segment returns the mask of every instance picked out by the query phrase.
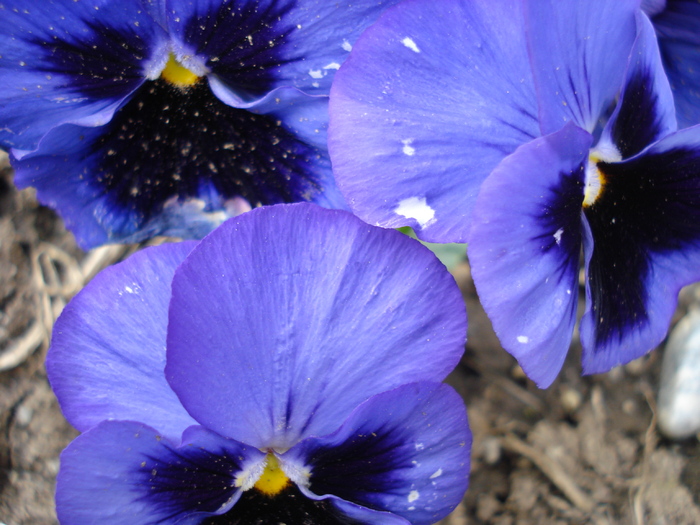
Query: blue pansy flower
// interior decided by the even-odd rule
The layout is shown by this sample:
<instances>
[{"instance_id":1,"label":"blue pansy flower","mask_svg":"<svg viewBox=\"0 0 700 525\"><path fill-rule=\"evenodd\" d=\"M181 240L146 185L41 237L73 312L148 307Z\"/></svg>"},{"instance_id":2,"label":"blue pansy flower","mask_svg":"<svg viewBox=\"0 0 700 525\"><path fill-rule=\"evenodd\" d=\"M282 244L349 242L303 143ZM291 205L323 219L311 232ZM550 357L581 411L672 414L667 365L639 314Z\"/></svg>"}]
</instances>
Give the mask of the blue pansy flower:
<instances>
[{"instance_id":1,"label":"blue pansy flower","mask_svg":"<svg viewBox=\"0 0 700 525\"><path fill-rule=\"evenodd\" d=\"M694 0L641 0L642 8L650 16L657 34L663 64L674 94L678 123L682 128L700 123L700 4Z\"/></svg>"},{"instance_id":2,"label":"blue pansy flower","mask_svg":"<svg viewBox=\"0 0 700 525\"><path fill-rule=\"evenodd\" d=\"M580 251L585 255L587 308L581 323L584 374L601 372L645 354L664 338L681 287L700 278L700 127L677 131L672 94L663 71L652 26L635 1L450 1L429 4L408 0L385 14L358 42L332 88L330 144L339 185L361 218L384 225L414 224L420 237L442 242L467 240L476 288L503 345L541 387L550 385L559 371L569 347L576 319ZM357 142L367 153L358 162L352 159ZM432 87L437 78L446 79L444 91ZM391 69L392 61L405 65L401 70Z\"/></svg>"},{"instance_id":3,"label":"blue pansy flower","mask_svg":"<svg viewBox=\"0 0 700 525\"><path fill-rule=\"evenodd\" d=\"M260 205L311 200L325 207L346 207L333 182L326 146L327 100L331 80L359 34L392 0L359 0L351 3L311 0L1 0L0 15L0 147L10 149L18 187L36 186L39 200L57 209L84 249L108 242L134 242L159 234L199 238L225 219Z\"/></svg>"},{"instance_id":4,"label":"blue pansy flower","mask_svg":"<svg viewBox=\"0 0 700 525\"><path fill-rule=\"evenodd\" d=\"M199 243L189 241L147 249L102 272L69 303L56 323L47 362L48 376L66 417L82 434L62 453L57 485L57 512L61 523L162 523L427 524L440 520L459 503L467 486L471 438L463 402L454 390L440 382L460 360L466 335L466 312L458 287L442 265L424 246L398 232L369 226L347 212L302 203L261 208L226 222Z\"/></svg>"}]
</instances>

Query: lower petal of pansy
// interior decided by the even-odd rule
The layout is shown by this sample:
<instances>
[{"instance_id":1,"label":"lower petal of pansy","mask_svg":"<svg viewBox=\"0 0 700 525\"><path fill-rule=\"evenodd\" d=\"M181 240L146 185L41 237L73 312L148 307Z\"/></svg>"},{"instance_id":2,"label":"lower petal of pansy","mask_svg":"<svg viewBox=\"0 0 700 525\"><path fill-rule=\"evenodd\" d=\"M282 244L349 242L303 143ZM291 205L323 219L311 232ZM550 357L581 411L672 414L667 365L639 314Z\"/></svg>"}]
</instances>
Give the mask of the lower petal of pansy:
<instances>
[{"instance_id":1,"label":"lower petal of pansy","mask_svg":"<svg viewBox=\"0 0 700 525\"><path fill-rule=\"evenodd\" d=\"M700 127L691 127L670 135L652 146L640 155L620 163L600 163L598 167L604 180L599 198L584 212L590 225L594 242L587 269L589 305L581 324L581 337L584 348L583 361L584 373L598 373L641 356L659 344L665 337L681 286L700 280Z\"/></svg>"},{"instance_id":2,"label":"lower petal of pansy","mask_svg":"<svg viewBox=\"0 0 700 525\"><path fill-rule=\"evenodd\" d=\"M331 91L329 137L329 147L338 184L354 212L369 223L389 227L412 226L420 239L435 242L464 242L467 236L469 219L479 186L497 164L520 145L539 135L536 101L524 35L521 2L510 0L444 0L433 2L408 0L388 10L357 41L350 56L338 72Z\"/></svg>"},{"instance_id":3,"label":"lower petal of pansy","mask_svg":"<svg viewBox=\"0 0 700 525\"><path fill-rule=\"evenodd\" d=\"M655 5L647 5L651 15L657 14L651 19L657 32L663 63L673 90L679 125L685 127L700 123L700 4L691 0L667 0L662 11Z\"/></svg>"},{"instance_id":4,"label":"lower petal of pansy","mask_svg":"<svg viewBox=\"0 0 700 525\"><path fill-rule=\"evenodd\" d=\"M64 126L45 137L37 151L15 162L16 182L20 187L36 186L40 201L58 209L84 248L108 242L135 242L158 234L187 237L201 237L227 218L260 205L307 200L327 203L324 192L326 186L333 186L327 151L302 140L275 115L261 115L228 106L215 97L204 80L186 88L178 88L160 79L148 83L117 113L109 124L98 128ZM321 99L317 101L325 115L325 101Z\"/></svg>"},{"instance_id":5,"label":"lower petal of pansy","mask_svg":"<svg viewBox=\"0 0 700 525\"><path fill-rule=\"evenodd\" d=\"M474 279L480 299L504 348L516 358L528 376L541 387L548 387L559 372L569 347L576 318L579 260L582 238L581 210L584 194L584 173L592 137L582 129L570 124L559 132L530 142L502 161L483 184L476 205L468 249Z\"/></svg>"},{"instance_id":6,"label":"lower petal of pansy","mask_svg":"<svg viewBox=\"0 0 700 525\"><path fill-rule=\"evenodd\" d=\"M69 422L80 431L85 431L104 420L111 419L140 421L158 429L173 442L177 442L186 428L196 423L184 409L165 379L165 348L168 306L171 280L176 268L194 246L193 241L154 247L138 252L123 262L102 271L65 307L55 326L46 362L47 373L62 410Z\"/></svg>"},{"instance_id":7,"label":"lower petal of pansy","mask_svg":"<svg viewBox=\"0 0 700 525\"><path fill-rule=\"evenodd\" d=\"M356 406L373 395L409 382L445 379L463 352L466 330L464 302L453 278L429 250L401 233L367 225L349 213L308 204L296 204L260 208L225 223L202 241L179 268L174 278L168 330L166 377L191 415L208 428L254 446L287 449L305 437L332 433Z\"/></svg>"},{"instance_id":8,"label":"lower petal of pansy","mask_svg":"<svg viewBox=\"0 0 700 525\"><path fill-rule=\"evenodd\" d=\"M176 447L150 427L135 422L106 421L75 439L61 455L61 466L57 480L56 504L58 517L61 522L76 525L101 522L117 525L200 523L208 517L219 516L229 511L239 498L242 490L236 483L238 475L243 471L262 467L265 456L263 452L217 435L200 427L191 427L184 433L181 446Z\"/></svg>"},{"instance_id":9,"label":"lower petal of pansy","mask_svg":"<svg viewBox=\"0 0 700 525\"><path fill-rule=\"evenodd\" d=\"M375 396L356 409L339 430L327 437L307 439L281 456L282 461L294 465L304 465L308 472L308 484L301 484L303 491L313 498L332 496L373 511L387 511L402 517L415 525L435 523L448 514L461 500L467 488L470 460L471 437L463 401L451 387L437 383L413 383Z\"/></svg>"}]
</instances>

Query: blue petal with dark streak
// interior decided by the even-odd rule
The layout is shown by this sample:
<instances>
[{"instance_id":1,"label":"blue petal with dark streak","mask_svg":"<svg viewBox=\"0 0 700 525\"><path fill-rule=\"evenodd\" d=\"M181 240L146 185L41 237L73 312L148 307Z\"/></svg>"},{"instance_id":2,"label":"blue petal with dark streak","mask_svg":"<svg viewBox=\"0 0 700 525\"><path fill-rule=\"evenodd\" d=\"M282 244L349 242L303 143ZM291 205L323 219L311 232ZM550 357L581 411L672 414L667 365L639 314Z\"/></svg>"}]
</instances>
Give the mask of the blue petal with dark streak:
<instances>
[{"instance_id":1,"label":"blue petal with dark streak","mask_svg":"<svg viewBox=\"0 0 700 525\"><path fill-rule=\"evenodd\" d=\"M116 2L93 0L66 3L52 0L5 0L0 6L0 125L0 146L27 150L34 150L42 136L62 123L78 123L91 126L103 124L109 120L117 106L145 81L150 63L161 59L167 45L165 32L151 16L155 6L141 0L127 0Z\"/></svg>"},{"instance_id":2,"label":"blue petal with dark streak","mask_svg":"<svg viewBox=\"0 0 700 525\"><path fill-rule=\"evenodd\" d=\"M265 454L254 448L220 436L201 427L191 427L184 432L182 446L176 447L149 426L129 421L105 421L74 440L61 455L61 468L58 475L56 499L57 511L60 522L75 525L105 523L112 525L141 525L182 523L181 519L196 523L209 516L220 515L230 510L240 496L240 488L235 486L236 475L248 468L253 468L264 460Z\"/></svg>"},{"instance_id":3,"label":"blue petal with dark streak","mask_svg":"<svg viewBox=\"0 0 700 525\"><path fill-rule=\"evenodd\" d=\"M658 37L664 66L674 93L678 122L682 128L700 123L700 4L693 0L666 0L664 9L652 18Z\"/></svg>"},{"instance_id":4,"label":"blue petal with dark streak","mask_svg":"<svg viewBox=\"0 0 700 525\"><path fill-rule=\"evenodd\" d=\"M602 134L601 142L611 142L616 148L624 159L634 156L651 144L677 129L675 110L671 89L662 65L654 29L646 16L640 13L637 16L638 34L632 50L620 99Z\"/></svg>"},{"instance_id":5,"label":"blue petal with dark streak","mask_svg":"<svg viewBox=\"0 0 700 525\"><path fill-rule=\"evenodd\" d=\"M244 102L257 99L275 87L279 78L279 69L282 64L293 59L283 57L284 48L290 45L287 38L297 27L288 18L289 12L295 8L296 0L269 2L230 0L219 0L215 2L200 2L196 5L180 6L181 2L173 2L168 22L172 33L184 48L201 59L212 74L218 77ZM303 60L304 56L298 56L295 60Z\"/></svg>"},{"instance_id":6,"label":"blue petal with dark streak","mask_svg":"<svg viewBox=\"0 0 700 525\"><path fill-rule=\"evenodd\" d=\"M59 210L83 247L88 248L105 242L136 241L159 234L198 238L207 233L227 217L245 211L246 207L301 201L318 201L326 205L325 188L334 188L327 151L302 140L275 115L262 115L228 106L215 97L204 80L185 90L172 86L161 79L148 83L118 112L110 123L100 128L62 127L47 136L37 151L15 162L17 186L36 186L40 201ZM326 101L308 97L320 113L325 114ZM193 199L200 201L199 210L180 209ZM236 201L244 202L236 210Z\"/></svg>"},{"instance_id":7,"label":"blue petal with dark streak","mask_svg":"<svg viewBox=\"0 0 700 525\"><path fill-rule=\"evenodd\" d=\"M441 383L424 382L404 385L391 391L378 394L357 408L338 431L326 437L307 439L284 455L298 458L311 470L307 492L316 499L329 495L374 511L387 511L404 518L414 525L425 525L437 522L454 509L467 489L471 440L466 411L459 395L450 387Z\"/></svg>"},{"instance_id":8,"label":"blue petal with dark streak","mask_svg":"<svg viewBox=\"0 0 700 525\"><path fill-rule=\"evenodd\" d=\"M594 239L587 272L588 311L582 320L581 333L584 350L584 373L597 373L639 357L659 344L666 333L680 287L700 279L700 127L693 127L673 134L652 146L643 153L624 162L598 165L606 181L598 201L584 211Z\"/></svg>"},{"instance_id":9,"label":"blue petal with dark streak","mask_svg":"<svg viewBox=\"0 0 700 525\"><path fill-rule=\"evenodd\" d=\"M542 388L549 386L559 373L570 344L576 317L580 247L584 236L581 207L584 199L585 169L593 136L570 122L560 131L525 144L501 162L482 185L475 207L468 252L477 291L484 307L504 348L516 358L527 375Z\"/></svg>"}]
</instances>

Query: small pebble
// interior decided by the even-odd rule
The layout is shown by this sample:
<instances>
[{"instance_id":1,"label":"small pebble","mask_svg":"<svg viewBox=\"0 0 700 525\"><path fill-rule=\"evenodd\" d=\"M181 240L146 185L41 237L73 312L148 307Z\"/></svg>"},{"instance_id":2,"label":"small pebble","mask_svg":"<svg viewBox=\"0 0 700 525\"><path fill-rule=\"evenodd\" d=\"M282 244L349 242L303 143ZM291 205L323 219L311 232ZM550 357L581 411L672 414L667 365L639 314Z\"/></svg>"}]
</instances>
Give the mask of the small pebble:
<instances>
[{"instance_id":1,"label":"small pebble","mask_svg":"<svg viewBox=\"0 0 700 525\"><path fill-rule=\"evenodd\" d=\"M500 460L501 454L501 450L500 441L496 438L492 437L488 437L483 440L482 445L483 450L484 460L487 464L492 465L496 464Z\"/></svg>"},{"instance_id":2,"label":"small pebble","mask_svg":"<svg viewBox=\"0 0 700 525\"><path fill-rule=\"evenodd\" d=\"M658 400L658 423L660 431L670 439L683 439L691 437L700 431L700 310L693 309L684 317L679 322L672 331L664 352Z\"/></svg>"},{"instance_id":3,"label":"small pebble","mask_svg":"<svg viewBox=\"0 0 700 525\"><path fill-rule=\"evenodd\" d=\"M560 397L560 401L562 407L566 413L571 414L575 412L581 406L582 400L582 395L578 391L568 387L562 389Z\"/></svg>"}]
</instances>

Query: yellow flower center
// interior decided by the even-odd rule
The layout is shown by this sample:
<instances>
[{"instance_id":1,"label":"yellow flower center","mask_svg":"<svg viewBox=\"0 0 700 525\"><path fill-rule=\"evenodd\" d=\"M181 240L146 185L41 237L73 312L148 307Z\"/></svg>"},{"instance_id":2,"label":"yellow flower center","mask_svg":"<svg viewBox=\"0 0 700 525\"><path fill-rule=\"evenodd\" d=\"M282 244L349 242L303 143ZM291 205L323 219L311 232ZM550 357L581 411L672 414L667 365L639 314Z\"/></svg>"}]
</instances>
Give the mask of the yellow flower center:
<instances>
[{"instance_id":1,"label":"yellow flower center","mask_svg":"<svg viewBox=\"0 0 700 525\"><path fill-rule=\"evenodd\" d=\"M168 61L165 67L161 73L161 77L170 83L181 88L188 87L196 83L200 77L179 63L171 52Z\"/></svg>"},{"instance_id":2,"label":"yellow flower center","mask_svg":"<svg viewBox=\"0 0 700 525\"><path fill-rule=\"evenodd\" d=\"M585 179L585 189L583 207L586 208L593 205L602 193L606 182L605 175L599 168L599 163L605 162L610 163L622 161L621 155L614 146L608 146L606 147L598 147L590 152L589 155Z\"/></svg>"},{"instance_id":3,"label":"yellow flower center","mask_svg":"<svg viewBox=\"0 0 700 525\"><path fill-rule=\"evenodd\" d=\"M284 490L290 484L290 479L281 468L277 458L273 453L268 453L266 460L266 465L261 477L254 483L254 488L269 496L275 496Z\"/></svg>"}]
</instances>

